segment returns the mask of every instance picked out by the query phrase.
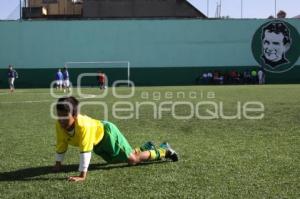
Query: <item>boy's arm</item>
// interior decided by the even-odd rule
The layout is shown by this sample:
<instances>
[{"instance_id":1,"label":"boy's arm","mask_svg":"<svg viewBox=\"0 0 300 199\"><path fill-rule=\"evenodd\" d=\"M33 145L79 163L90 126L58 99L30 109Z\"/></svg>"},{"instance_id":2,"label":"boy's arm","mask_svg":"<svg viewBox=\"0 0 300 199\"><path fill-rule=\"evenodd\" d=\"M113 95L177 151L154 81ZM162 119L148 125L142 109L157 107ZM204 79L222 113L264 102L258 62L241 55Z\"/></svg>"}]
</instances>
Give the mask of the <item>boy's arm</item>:
<instances>
[{"instance_id":1,"label":"boy's arm","mask_svg":"<svg viewBox=\"0 0 300 199\"><path fill-rule=\"evenodd\" d=\"M62 138L63 133L60 128L58 122L56 124L56 151L55 164L53 168L53 171L57 172L61 170L63 159L64 161L65 154L68 148L68 143Z\"/></svg>"},{"instance_id":2,"label":"boy's arm","mask_svg":"<svg viewBox=\"0 0 300 199\"><path fill-rule=\"evenodd\" d=\"M84 153L80 153L80 161L79 170L80 174L77 176L71 176L67 179L70 181L84 181L87 175L88 167L90 162L91 156L91 152L82 152Z\"/></svg>"},{"instance_id":3,"label":"boy's arm","mask_svg":"<svg viewBox=\"0 0 300 199\"><path fill-rule=\"evenodd\" d=\"M54 172L58 172L60 171L62 166L62 161L63 163L65 153L59 154L60 153L56 153L56 157L55 166L54 164L53 170Z\"/></svg>"}]
</instances>

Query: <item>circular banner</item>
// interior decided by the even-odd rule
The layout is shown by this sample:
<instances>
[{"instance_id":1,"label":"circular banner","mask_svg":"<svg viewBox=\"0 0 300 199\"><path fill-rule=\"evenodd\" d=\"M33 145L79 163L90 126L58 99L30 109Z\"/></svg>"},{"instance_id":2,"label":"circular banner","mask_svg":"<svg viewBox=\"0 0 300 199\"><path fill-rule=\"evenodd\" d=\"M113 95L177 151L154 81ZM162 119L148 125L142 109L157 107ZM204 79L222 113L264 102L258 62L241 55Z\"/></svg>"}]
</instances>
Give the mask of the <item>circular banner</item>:
<instances>
[{"instance_id":1,"label":"circular banner","mask_svg":"<svg viewBox=\"0 0 300 199\"><path fill-rule=\"evenodd\" d=\"M255 33L252 40L252 53L255 59L266 71L276 73L281 73L286 72L293 68L299 57L300 53L300 37L297 29L290 24L284 21L278 20L273 20L262 25Z\"/></svg>"}]
</instances>

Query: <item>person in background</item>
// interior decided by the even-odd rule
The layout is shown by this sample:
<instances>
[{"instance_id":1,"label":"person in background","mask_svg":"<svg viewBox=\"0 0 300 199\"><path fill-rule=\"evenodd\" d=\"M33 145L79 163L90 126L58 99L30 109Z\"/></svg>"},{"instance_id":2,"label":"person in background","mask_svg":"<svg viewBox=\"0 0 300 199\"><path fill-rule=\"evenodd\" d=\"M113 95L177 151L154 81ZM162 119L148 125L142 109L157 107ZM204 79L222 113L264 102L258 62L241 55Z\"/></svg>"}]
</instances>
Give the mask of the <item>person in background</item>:
<instances>
[{"instance_id":1,"label":"person in background","mask_svg":"<svg viewBox=\"0 0 300 199\"><path fill-rule=\"evenodd\" d=\"M261 68L258 72L258 78L259 84L265 84L265 74L263 70Z\"/></svg>"},{"instance_id":2,"label":"person in background","mask_svg":"<svg viewBox=\"0 0 300 199\"><path fill-rule=\"evenodd\" d=\"M249 84L251 81L251 74L250 70L246 69L248 70L245 70L243 75L244 81L242 81L246 84Z\"/></svg>"},{"instance_id":3,"label":"person in background","mask_svg":"<svg viewBox=\"0 0 300 199\"><path fill-rule=\"evenodd\" d=\"M202 78L203 84L207 85L209 81L208 78L208 73L204 72L202 75Z\"/></svg>"},{"instance_id":4,"label":"person in background","mask_svg":"<svg viewBox=\"0 0 300 199\"><path fill-rule=\"evenodd\" d=\"M208 72L207 74L208 84L211 84L213 81L213 73L212 72Z\"/></svg>"},{"instance_id":5,"label":"person in background","mask_svg":"<svg viewBox=\"0 0 300 199\"><path fill-rule=\"evenodd\" d=\"M63 82L63 75L61 71L61 69L58 69L57 73L56 74L56 89L58 90L62 90Z\"/></svg>"},{"instance_id":6,"label":"person in background","mask_svg":"<svg viewBox=\"0 0 300 199\"><path fill-rule=\"evenodd\" d=\"M229 78L230 76L230 82L233 84L235 84L239 83L239 75L237 71L235 70L231 70L230 73Z\"/></svg>"},{"instance_id":7,"label":"person in background","mask_svg":"<svg viewBox=\"0 0 300 199\"><path fill-rule=\"evenodd\" d=\"M256 84L257 82L257 72L254 68L251 72L251 76L252 84Z\"/></svg>"},{"instance_id":8,"label":"person in background","mask_svg":"<svg viewBox=\"0 0 300 199\"><path fill-rule=\"evenodd\" d=\"M70 84L69 77L69 73L66 67L65 66L62 73L63 77L63 81L64 93L69 92L70 90Z\"/></svg>"},{"instance_id":9,"label":"person in background","mask_svg":"<svg viewBox=\"0 0 300 199\"><path fill-rule=\"evenodd\" d=\"M16 70L14 70L12 65L9 65L8 76L8 80L10 91L10 92L14 92L15 88L14 83L15 79L18 78L18 72L17 74Z\"/></svg>"},{"instance_id":10,"label":"person in background","mask_svg":"<svg viewBox=\"0 0 300 199\"><path fill-rule=\"evenodd\" d=\"M105 73L104 73L100 71L98 77L98 82L101 90L104 89L106 89L106 77Z\"/></svg>"}]
</instances>

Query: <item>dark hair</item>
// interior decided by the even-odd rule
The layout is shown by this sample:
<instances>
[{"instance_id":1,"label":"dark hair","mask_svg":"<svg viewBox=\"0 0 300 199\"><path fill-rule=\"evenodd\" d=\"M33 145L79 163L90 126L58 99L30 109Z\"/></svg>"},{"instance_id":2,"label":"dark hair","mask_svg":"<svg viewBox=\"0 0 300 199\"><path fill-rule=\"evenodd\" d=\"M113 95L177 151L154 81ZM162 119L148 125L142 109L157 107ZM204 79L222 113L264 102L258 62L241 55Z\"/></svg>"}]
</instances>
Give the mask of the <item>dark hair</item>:
<instances>
[{"instance_id":1,"label":"dark hair","mask_svg":"<svg viewBox=\"0 0 300 199\"><path fill-rule=\"evenodd\" d=\"M278 34L282 33L284 37L283 42L284 44L291 43L290 34L290 32L287 26L282 22L273 22L269 24L263 28L262 40L263 38L264 40L265 34L266 31L273 32L277 34Z\"/></svg>"},{"instance_id":2,"label":"dark hair","mask_svg":"<svg viewBox=\"0 0 300 199\"><path fill-rule=\"evenodd\" d=\"M74 116L77 116L78 112L78 108L79 102L75 97L71 96L69 97L65 97L59 98L57 103L56 106L56 110L60 112L69 113L70 113Z\"/></svg>"}]
</instances>

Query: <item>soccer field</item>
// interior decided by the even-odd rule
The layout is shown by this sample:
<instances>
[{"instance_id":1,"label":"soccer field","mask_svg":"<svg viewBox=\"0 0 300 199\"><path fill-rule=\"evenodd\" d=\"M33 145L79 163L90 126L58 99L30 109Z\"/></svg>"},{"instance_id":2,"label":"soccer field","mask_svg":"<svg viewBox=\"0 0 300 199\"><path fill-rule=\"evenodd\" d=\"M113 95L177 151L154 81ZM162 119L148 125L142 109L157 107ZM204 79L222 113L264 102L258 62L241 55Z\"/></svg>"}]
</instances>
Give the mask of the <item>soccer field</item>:
<instances>
[{"instance_id":1,"label":"soccer field","mask_svg":"<svg viewBox=\"0 0 300 199\"><path fill-rule=\"evenodd\" d=\"M105 97L97 97L101 92L95 88L84 88L80 97L75 88L74 95L87 105L82 107L82 113L101 119L105 116L104 105L108 107L107 119L116 124L128 139L130 144L134 147L151 140L157 144L167 140L180 156L179 162L155 162L130 167L125 164L108 165L99 157L93 154L87 180L79 183L71 183L66 180L68 176L78 174L79 153L77 148L69 147L65 160L63 173L51 173L55 158L55 122L50 113L52 103L57 100L50 95L49 89L19 89L11 95L7 90L0 90L0 192L0 198L79 198L235 198L300 198L300 163L299 159L300 149L300 85L254 85L252 86L200 86L178 87L142 87L132 88L122 87L114 90L110 87ZM248 102L258 102L265 108L256 112L249 113L248 116L262 116L262 119L252 119L245 116L245 107ZM224 117L240 113L237 117L229 119ZM149 105L138 106L143 102Z\"/></svg>"}]
</instances>

